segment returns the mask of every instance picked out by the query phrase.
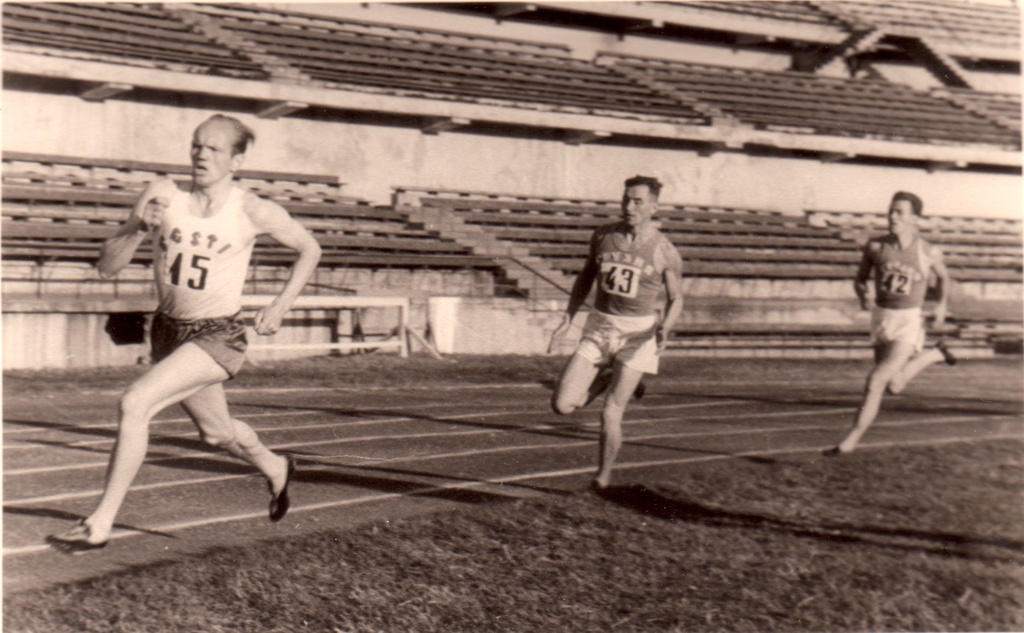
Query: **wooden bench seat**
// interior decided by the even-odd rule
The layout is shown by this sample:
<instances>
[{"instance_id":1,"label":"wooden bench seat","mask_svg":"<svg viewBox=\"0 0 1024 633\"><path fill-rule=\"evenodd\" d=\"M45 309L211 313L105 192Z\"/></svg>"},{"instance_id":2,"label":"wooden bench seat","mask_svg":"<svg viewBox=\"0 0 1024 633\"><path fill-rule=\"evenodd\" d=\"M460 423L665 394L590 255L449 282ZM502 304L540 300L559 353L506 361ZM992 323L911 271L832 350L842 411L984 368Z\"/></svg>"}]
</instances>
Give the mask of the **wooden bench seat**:
<instances>
[{"instance_id":1,"label":"wooden bench seat","mask_svg":"<svg viewBox=\"0 0 1024 633\"><path fill-rule=\"evenodd\" d=\"M323 253L320 263L322 267L350 266L355 267L382 268L472 269L493 271L500 267L492 258L466 254L400 253L389 253L348 251L340 250L336 251L328 250ZM254 254L253 264L276 265L288 264L294 261L296 256L294 252L282 249L261 249Z\"/></svg>"},{"instance_id":2,"label":"wooden bench seat","mask_svg":"<svg viewBox=\"0 0 1024 633\"><path fill-rule=\"evenodd\" d=\"M658 220L665 233L686 232L719 233L821 237L833 236L836 232L807 226L790 225L774 223L749 223L729 221L728 214L718 214L713 216L717 221L709 221L698 219L668 219ZM615 221L606 217L582 215L573 216L535 213L503 213L470 210L456 212L466 223L493 226L504 226L521 228L530 227L560 229L576 229L590 231L598 227L610 224Z\"/></svg>"},{"instance_id":3,"label":"wooden bench seat","mask_svg":"<svg viewBox=\"0 0 1024 633\"><path fill-rule=\"evenodd\" d=\"M3 7L4 41L8 44L14 43L36 47L45 46L58 53L75 51L119 58L121 62L151 65L163 63L176 65L178 70L207 72L218 71L223 74L253 78L267 78L266 74L259 65L236 51L194 31L158 7L151 8L145 5L106 4L39 3L19 4L5 3Z\"/></svg>"},{"instance_id":4,"label":"wooden bench seat","mask_svg":"<svg viewBox=\"0 0 1024 633\"><path fill-rule=\"evenodd\" d=\"M586 217L601 218L606 222L612 222L621 218L621 210L618 203L594 204L581 204L523 200L435 197L421 197L420 204L425 207L442 208L458 213L481 213L485 212L514 214L519 213L565 217ZM657 220L728 222L743 224L767 224L787 226L807 225L803 216L791 216L779 213L732 209L699 207L694 205L663 205L659 206Z\"/></svg>"},{"instance_id":5,"label":"wooden bench seat","mask_svg":"<svg viewBox=\"0 0 1024 633\"><path fill-rule=\"evenodd\" d=\"M146 184L156 179L190 175L192 168L183 164L176 164L61 156L21 152L5 151L3 155L3 183L5 190L4 198L11 198L6 189L21 192L33 190L23 188L83 189L101 191L107 190L137 196ZM253 190L255 194L282 202L324 202L346 204L360 204L360 200L342 193L343 184L334 176L277 171L242 169L235 178L239 185Z\"/></svg>"},{"instance_id":6,"label":"wooden bench seat","mask_svg":"<svg viewBox=\"0 0 1024 633\"><path fill-rule=\"evenodd\" d=\"M389 33L379 29L370 33L360 24L334 18L303 19L284 11L266 10L257 12L220 7L207 13L220 28L257 46L264 54L276 57L316 81L348 87L359 86L390 91L445 95L476 100L489 99L600 111L647 114L702 123L708 120L683 103L599 66L564 55L538 51L520 52L504 43L488 44L487 38L477 37L470 43L440 41L436 35L426 38L409 29L394 29Z\"/></svg>"},{"instance_id":7,"label":"wooden bench seat","mask_svg":"<svg viewBox=\"0 0 1024 633\"><path fill-rule=\"evenodd\" d=\"M1020 147L1020 135L947 100L893 83L873 80L847 80L790 72L775 72L705 65L626 55L602 53L599 60L627 75L655 81L678 93L720 110L756 127L777 128L792 132L865 137L882 137L930 142L984 143L1004 147ZM879 110L877 103L886 103L886 108Z\"/></svg>"}]
</instances>

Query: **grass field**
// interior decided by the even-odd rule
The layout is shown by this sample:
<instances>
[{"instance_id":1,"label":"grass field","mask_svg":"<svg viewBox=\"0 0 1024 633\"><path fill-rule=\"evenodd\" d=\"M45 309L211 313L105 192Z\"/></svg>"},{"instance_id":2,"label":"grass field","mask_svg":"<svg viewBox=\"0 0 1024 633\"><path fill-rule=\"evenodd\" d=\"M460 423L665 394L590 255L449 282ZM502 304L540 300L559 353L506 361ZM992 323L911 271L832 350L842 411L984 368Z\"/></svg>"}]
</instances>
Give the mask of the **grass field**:
<instances>
[{"instance_id":1,"label":"grass field","mask_svg":"<svg viewBox=\"0 0 1024 633\"><path fill-rule=\"evenodd\" d=\"M801 458L722 460L649 473L629 472L601 495L581 492L473 506L464 510L372 523L347 531L321 531L290 540L216 549L204 555L4 598L4 628L8 631L329 631L1024 631L1024 440L1000 440L867 450L835 460ZM548 358L459 359L458 363L364 357L339 362L303 361L249 368L239 380L249 385L276 384L281 378L370 389L478 382L533 381L554 376L560 361ZM764 362L747 364L669 359L672 371L693 371L703 382L765 378L809 385L789 390L786 397L829 398L855 396L868 366L861 362ZM5 374L5 390L120 389L140 371L129 368L99 372L27 372ZM1020 380L1020 359L987 362L986 371L965 373L956 386L970 394L973 380L1009 395ZM850 384L842 394L820 394L813 383L823 373Z\"/></svg>"}]
</instances>

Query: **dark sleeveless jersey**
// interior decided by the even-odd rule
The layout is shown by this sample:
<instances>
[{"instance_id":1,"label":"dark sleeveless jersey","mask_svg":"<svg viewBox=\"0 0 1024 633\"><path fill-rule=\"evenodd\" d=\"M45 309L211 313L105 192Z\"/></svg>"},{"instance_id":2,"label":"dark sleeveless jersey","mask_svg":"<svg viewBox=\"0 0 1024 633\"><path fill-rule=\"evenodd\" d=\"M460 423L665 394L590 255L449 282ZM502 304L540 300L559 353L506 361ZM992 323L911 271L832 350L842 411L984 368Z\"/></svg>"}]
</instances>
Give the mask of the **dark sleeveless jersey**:
<instances>
[{"instance_id":1,"label":"dark sleeveless jersey","mask_svg":"<svg viewBox=\"0 0 1024 633\"><path fill-rule=\"evenodd\" d=\"M919 236L906 248L901 248L898 240L893 234L870 240L865 247L865 252L871 261L874 272L875 290L875 302L877 306L890 309L918 308L924 304L932 262L936 257L933 253L933 246Z\"/></svg>"},{"instance_id":2,"label":"dark sleeveless jersey","mask_svg":"<svg viewBox=\"0 0 1024 633\"><path fill-rule=\"evenodd\" d=\"M641 240L634 240L630 244L622 223L598 228L594 233L591 240L590 256L598 269L596 309L610 315L639 316L654 314L663 309L666 301L663 278L665 271L670 270L677 275L681 275L682 269L681 257L668 239L656 230Z\"/></svg>"}]
</instances>

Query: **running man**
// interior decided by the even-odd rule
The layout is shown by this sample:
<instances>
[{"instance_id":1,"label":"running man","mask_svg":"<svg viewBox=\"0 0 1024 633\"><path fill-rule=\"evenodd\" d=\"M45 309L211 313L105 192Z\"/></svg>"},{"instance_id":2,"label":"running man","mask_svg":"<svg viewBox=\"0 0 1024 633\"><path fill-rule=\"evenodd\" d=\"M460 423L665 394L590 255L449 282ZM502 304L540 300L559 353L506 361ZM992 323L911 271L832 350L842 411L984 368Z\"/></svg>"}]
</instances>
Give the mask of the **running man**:
<instances>
[{"instance_id":1,"label":"running man","mask_svg":"<svg viewBox=\"0 0 1024 633\"><path fill-rule=\"evenodd\" d=\"M596 308L589 313L580 344L564 368L552 398L552 409L559 414L568 414L586 405L607 389L601 421L599 468L592 486L601 490L610 484L611 472L622 443L621 425L627 402L638 390L643 374L657 374L659 356L683 307L681 287L682 260L677 251L653 221L662 184L653 177L636 176L625 181L621 222L597 228L590 241L590 252L584 267L576 278L563 321L552 335L552 346L569 331L573 318L585 302L593 285L597 281ZM599 373L610 365L611 373L599 377Z\"/></svg>"},{"instance_id":2,"label":"running man","mask_svg":"<svg viewBox=\"0 0 1024 633\"><path fill-rule=\"evenodd\" d=\"M868 281L874 271L875 304L872 314L872 335L876 364L868 375L863 399L850 432L839 445L824 452L831 456L852 452L878 415L884 392L899 394L913 378L930 365L943 361L950 365L956 364L957 360L941 341L932 349L924 350L925 328L922 312L930 275L933 270L939 282L939 296L934 311L934 327L940 327L945 323L949 293L950 279L940 248L923 240L919 233L918 221L923 216L923 204L919 196L906 192L897 192L892 199L888 215L889 235L869 240L864 249L854 285L862 310L869 310Z\"/></svg>"},{"instance_id":3,"label":"running man","mask_svg":"<svg viewBox=\"0 0 1024 633\"><path fill-rule=\"evenodd\" d=\"M71 553L105 547L121 504L147 453L150 418L165 408L180 401L206 443L223 448L256 467L267 479L270 494L269 519L278 522L289 510L288 486L296 468L291 457L271 453L248 424L229 415L223 384L241 369L247 344L244 323L239 316L243 286L256 237L266 235L299 254L279 295L255 315L254 328L259 335L273 334L317 266L322 251L313 236L282 207L234 184L233 180L254 140L254 133L237 119L218 114L196 127L191 146L192 182L156 181L147 186L124 225L103 246L97 266L102 277L111 277L123 269L146 238L152 238L156 287L159 303L151 328L153 366L131 385L120 399L118 435L107 470L103 495L94 512L65 534L48 537L54 546Z\"/></svg>"}]
</instances>

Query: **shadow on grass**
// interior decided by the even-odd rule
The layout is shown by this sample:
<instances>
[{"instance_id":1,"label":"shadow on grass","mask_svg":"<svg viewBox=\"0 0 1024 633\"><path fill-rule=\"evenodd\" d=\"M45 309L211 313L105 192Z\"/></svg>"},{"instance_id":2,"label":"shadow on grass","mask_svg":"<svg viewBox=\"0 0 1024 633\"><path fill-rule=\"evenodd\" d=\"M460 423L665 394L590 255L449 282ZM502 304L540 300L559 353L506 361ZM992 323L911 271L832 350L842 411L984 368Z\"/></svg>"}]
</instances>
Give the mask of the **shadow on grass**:
<instances>
[{"instance_id":1,"label":"shadow on grass","mask_svg":"<svg viewBox=\"0 0 1024 633\"><path fill-rule=\"evenodd\" d=\"M601 498L645 515L673 522L688 522L720 527L753 529L837 543L865 544L958 558L982 559L1023 563L1024 558L1013 556L1000 556L976 548L992 548L1015 554L1024 554L1024 543L1018 541L978 537L967 535L910 529L823 523L816 525L796 522L765 515L711 507L684 499L672 498L641 485L611 487L597 492Z\"/></svg>"}]
</instances>

